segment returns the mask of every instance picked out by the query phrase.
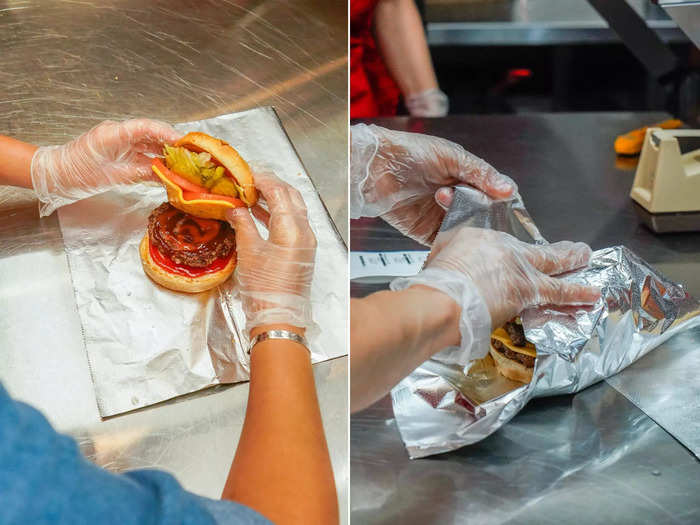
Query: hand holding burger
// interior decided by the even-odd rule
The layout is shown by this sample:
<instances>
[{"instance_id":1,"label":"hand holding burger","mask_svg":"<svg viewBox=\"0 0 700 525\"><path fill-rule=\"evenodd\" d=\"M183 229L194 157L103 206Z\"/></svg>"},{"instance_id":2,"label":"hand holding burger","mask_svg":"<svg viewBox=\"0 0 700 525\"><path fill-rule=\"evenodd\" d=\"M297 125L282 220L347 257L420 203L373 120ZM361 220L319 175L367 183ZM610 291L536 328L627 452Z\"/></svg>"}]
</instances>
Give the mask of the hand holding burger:
<instances>
[{"instance_id":1,"label":"hand holding burger","mask_svg":"<svg viewBox=\"0 0 700 525\"><path fill-rule=\"evenodd\" d=\"M601 295L598 289L567 282L554 276L585 266L592 252L586 244L564 241L542 246L524 243L503 232L469 227L457 227L439 233L423 270L415 276L394 281L391 289L403 289L417 285L432 287L450 296L461 309L459 325L453 328L459 331L462 348L469 352L471 359L484 357L489 350L492 330L503 325L528 307L545 304L562 305L593 304Z\"/></svg>"},{"instance_id":2,"label":"hand holding burger","mask_svg":"<svg viewBox=\"0 0 700 525\"><path fill-rule=\"evenodd\" d=\"M130 183L153 178L150 154L160 154L164 143L173 143L181 135L166 123L145 119L135 119L121 122L105 121L73 140L63 145L39 147L33 155L31 166L31 182L37 196L41 203L40 212L42 216L48 216L59 207L106 191L116 185Z\"/></svg>"},{"instance_id":3,"label":"hand holding burger","mask_svg":"<svg viewBox=\"0 0 700 525\"><path fill-rule=\"evenodd\" d=\"M267 240L261 237L247 208L240 207L229 210L227 216L236 231L238 262L235 278L246 316L248 330L264 325L285 324L307 329L313 326L310 298L311 283L315 265L316 239L308 221L306 206L299 192L272 174L256 173L256 186L266 201L269 211L269 219L263 214L257 213L267 224L269 235Z\"/></svg>"}]
</instances>

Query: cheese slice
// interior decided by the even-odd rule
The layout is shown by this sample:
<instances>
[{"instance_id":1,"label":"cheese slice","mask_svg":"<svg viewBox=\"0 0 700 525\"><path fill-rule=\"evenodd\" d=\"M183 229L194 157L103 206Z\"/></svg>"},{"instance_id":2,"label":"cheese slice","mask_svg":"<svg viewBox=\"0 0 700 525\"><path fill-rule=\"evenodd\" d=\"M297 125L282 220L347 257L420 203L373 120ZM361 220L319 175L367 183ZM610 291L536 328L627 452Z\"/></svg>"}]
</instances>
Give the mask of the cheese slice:
<instances>
[{"instance_id":1,"label":"cheese slice","mask_svg":"<svg viewBox=\"0 0 700 525\"><path fill-rule=\"evenodd\" d=\"M537 356L535 345L527 341L525 347L520 347L513 344L506 330L502 327L495 330L491 335L491 339L496 339L511 350L515 352L535 357Z\"/></svg>"}]
</instances>

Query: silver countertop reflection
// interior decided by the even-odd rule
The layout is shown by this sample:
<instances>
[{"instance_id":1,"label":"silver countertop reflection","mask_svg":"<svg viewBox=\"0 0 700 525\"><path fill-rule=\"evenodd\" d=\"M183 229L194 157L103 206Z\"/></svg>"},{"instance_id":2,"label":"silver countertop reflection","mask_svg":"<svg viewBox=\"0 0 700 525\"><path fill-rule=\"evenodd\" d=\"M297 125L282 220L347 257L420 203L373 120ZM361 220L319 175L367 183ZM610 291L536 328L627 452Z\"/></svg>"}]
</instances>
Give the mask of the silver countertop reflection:
<instances>
[{"instance_id":1,"label":"silver countertop reflection","mask_svg":"<svg viewBox=\"0 0 700 525\"><path fill-rule=\"evenodd\" d=\"M134 1L78 2L6 0L0 3L0 133L38 144L63 143L102 120L145 116L173 122L191 121L263 105L274 106L343 238L347 240L347 2L271 1L138 2ZM3 361L0 378L12 395L39 408L60 431L76 436L84 453L99 464L114 471L144 467L161 468L172 472L187 489L209 497L219 498L238 439L248 390L247 384L215 388L133 413L101 421L97 411L63 244L55 215L40 221L32 193L0 186L0 349ZM348 502L347 418L347 357L316 365L314 371L342 509Z\"/></svg>"},{"instance_id":2,"label":"silver countertop reflection","mask_svg":"<svg viewBox=\"0 0 700 525\"><path fill-rule=\"evenodd\" d=\"M609 384L601 382L577 394L532 400L513 420L487 439L447 454L410 461L397 430L389 396L351 418L351 517L353 524L413 524L452 523L520 524L699 523L700 465L696 457ZM562 114L456 117L440 119L377 119L377 125L441 136L456 141L515 179L528 210L545 238L553 242L566 239L586 241L594 250L622 243L674 281L684 284L689 293L700 298L700 233L656 235L639 222L629 196L635 167L633 162L616 158L612 145L617 134L669 118L664 113L586 113ZM351 222L351 250L404 250L422 248L376 218ZM658 352L673 356L700 347L700 328L676 336L628 369L643 370ZM388 285L351 283L351 296L363 296Z\"/></svg>"}]
</instances>

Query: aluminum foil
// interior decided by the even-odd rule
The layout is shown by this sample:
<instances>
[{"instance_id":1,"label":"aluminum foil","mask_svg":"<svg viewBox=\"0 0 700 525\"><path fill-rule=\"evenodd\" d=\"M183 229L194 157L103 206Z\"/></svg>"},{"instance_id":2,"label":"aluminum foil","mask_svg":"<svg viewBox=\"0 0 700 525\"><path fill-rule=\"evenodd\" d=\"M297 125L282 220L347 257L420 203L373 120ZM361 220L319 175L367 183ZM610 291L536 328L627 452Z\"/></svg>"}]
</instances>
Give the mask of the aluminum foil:
<instances>
[{"instance_id":1,"label":"aluminum foil","mask_svg":"<svg viewBox=\"0 0 700 525\"><path fill-rule=\"evenodd\" d=\"M146 406L217 384L248 380L247 335L244 330L245 319L232 279L215 290L193 295L172 292L153 283L143 272L137 247L146 230L147 218L152 210L167 199L164 189L158 184L139 184L120 188L60 209L58 215L69 265L99 412L103 418ZM180 131L203 131L231 143L254 168L271 170L300 191L307 205L309 220L318 240L315 272L311 291L314 319L320 330L309 338L313 363L347 354L347 250L273 109L267 107L176 125Z\"/></svg>"},{"instance_id":2,"label":"aluminum foil","mask_svg":"<svg viewBox=\"0 0 700 525\"><path fill-rule=\"evenodd\" d=\"M528 385L508 380L497 372L490 356L478 361L450 365L433 360L428 360L393 389L392 396L397 424L411 459L449 451L480 441L500 428L519 412L531 398L575 392L619 372L676 334L700 324L700 303L689 295L682 286L667 279L622 245L595 251L588 267L560 277L568 281L597 286L602 290L602 298L594 306L560 308L542 307L529 309L521 314L526 337L537 347L537 357L532 380ZM493 201L470 188L458 188L455 200L441 228L448 229L460 224L498 229L509 233L526 242L545 243L518 196L506 201Z\"/></svg>"},{"instance_id":3,"label":"aluminum foil","mask_svg":"<svg viewBox=\"0 0 700 525\"><path fill-rule=\"evenodd\" d=\"M454 199L450 209L446 215L441 226L441 231L448 230L458 225L462 225L504 231L525 242L540 244L547 242L541 234L528 213L519 194L514 194L511 199L493 200L480 191L467 186L455 187Z\"/></svg>"}]
</instances>

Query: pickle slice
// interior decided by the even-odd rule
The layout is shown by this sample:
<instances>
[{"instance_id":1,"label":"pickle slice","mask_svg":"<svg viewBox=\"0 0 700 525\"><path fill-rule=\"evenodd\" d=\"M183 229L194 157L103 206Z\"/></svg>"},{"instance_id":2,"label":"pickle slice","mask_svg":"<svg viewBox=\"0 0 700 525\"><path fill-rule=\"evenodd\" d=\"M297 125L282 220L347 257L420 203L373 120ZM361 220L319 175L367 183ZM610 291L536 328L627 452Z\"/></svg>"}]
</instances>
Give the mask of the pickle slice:
<instances>
[{"instance_id":1,"label":"pickle slice","mask_svg":"<svg viewBox=\"0 0 700 525\"><path fill-rule=\"evenodd\" d=\"M211 155L205 152L195 153L183 147L164 145L164 151L165 161L168 168L192 183L202 186L216 194L238 197L240 192L234 180L226 175L226 169L222 166L217 166L211 159Z\"/></svg>"}]
</instances>

